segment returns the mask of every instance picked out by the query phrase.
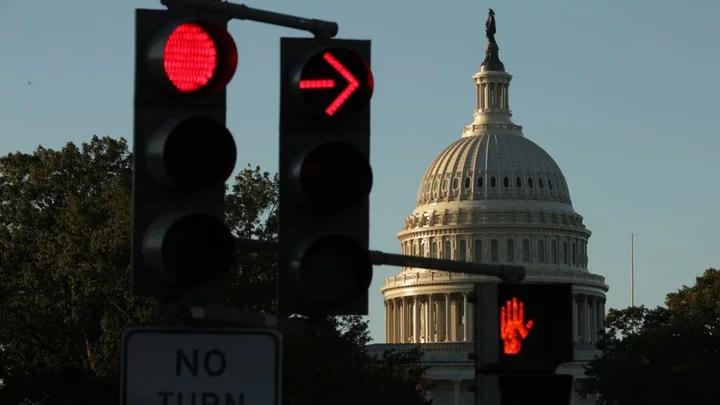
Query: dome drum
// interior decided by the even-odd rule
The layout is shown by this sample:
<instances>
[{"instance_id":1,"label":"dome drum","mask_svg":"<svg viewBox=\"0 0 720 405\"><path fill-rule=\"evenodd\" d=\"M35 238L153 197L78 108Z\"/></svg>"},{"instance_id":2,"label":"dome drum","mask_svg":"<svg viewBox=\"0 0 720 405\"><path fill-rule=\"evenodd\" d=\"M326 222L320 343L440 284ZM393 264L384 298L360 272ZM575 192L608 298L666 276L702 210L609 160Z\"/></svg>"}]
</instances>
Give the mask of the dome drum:
<instances>
[{"instance_id":1,"label":"dome drum","mask_svg":"<svg viewBox=\"0 0 720 405\"><path fill-rule=\"evenodd\" d=\"M430 228L447 230L453 228L481 227L485 228L500 225L504 228L522 226L537 228L546 228L580 230L589 237L591 233L583 223L583 217L575 212L522 210L505 211L500 209L492 210L483 210L489 207L479 207L475 209L469 208L452 210L448 209L429 209L425 211L416 212L406 218L405 223L398 237L402 238L413 232L424 232ZM467 229L462 229L458 232L467 232Z\"/></svg>"}]
</instances>

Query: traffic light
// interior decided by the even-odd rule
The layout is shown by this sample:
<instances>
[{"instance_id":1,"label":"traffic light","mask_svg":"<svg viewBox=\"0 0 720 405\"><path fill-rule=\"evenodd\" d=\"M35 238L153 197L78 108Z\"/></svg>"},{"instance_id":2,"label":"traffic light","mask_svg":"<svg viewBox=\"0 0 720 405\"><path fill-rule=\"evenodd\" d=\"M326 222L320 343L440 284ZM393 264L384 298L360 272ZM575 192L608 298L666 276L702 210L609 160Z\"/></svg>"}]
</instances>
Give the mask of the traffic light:
<instances>
[{"instance_id":1,"label":"traffic light","mask_svg":"<svg viewBox=\"0 0 720 405\"><path fill-rule=\"evenodd\" d=\"M224 207L225 183L234 169L236 161L236 145L232 135L226 127L226 86L237 68L237 51L234 41L227 31L227 17L165 10L136 10L136 52L135 63L133 204L132 211L132 293L139 296L169 297L210 295L231 267L234 254L233 236L224 223Z\"/></svg>"},{"instance_id":2,"label":"traffic light","mask_svg":"<svg viewBox=\"0 0 720 405\"><path fill-rule=\"evenodd\" d=\"M370 41L292 38L282 38L281 43L280 157L279 312L285 314L324 315L366 315L368 311L368 290L372 277L372 262L368 251L369 235L369 195L372 187L373 175L369 160L370 150L370 100L374 87L370 64Z\"/></svg>"},{"instance_id":3,"label":"traffic light","mask_svg":"<svg viewBox=\"0 0 720 405\"><path fill-rule=\"evenodd\" d=\"M528 284L512 283L488 284L477 283L472 301L476 304L475 335L476 386L478 399L486 405L497 404L508 405L532 403L539 404L556 404L569 403L572 386L572 376L556 375L556 370L559 365L573 360L573 350L572 285L567 283L557 284Z\"/></svg>"}]
</instances>

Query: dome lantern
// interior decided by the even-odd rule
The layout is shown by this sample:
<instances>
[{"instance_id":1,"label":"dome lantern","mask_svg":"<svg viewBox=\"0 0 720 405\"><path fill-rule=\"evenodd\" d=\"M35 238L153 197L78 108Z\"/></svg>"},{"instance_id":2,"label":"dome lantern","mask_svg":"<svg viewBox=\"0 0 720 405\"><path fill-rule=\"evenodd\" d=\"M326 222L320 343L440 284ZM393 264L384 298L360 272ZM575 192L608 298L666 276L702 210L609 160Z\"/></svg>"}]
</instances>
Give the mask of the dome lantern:
<instances>
[{"instance_id":1,"label":"dome lantern","mask_svg":"<svg viewBox=\"0 0 720 405\"><path fill-rule=\"evenodd\" d=\"M504 65L499 58L499 48L495 39L496 28L494 14L491 10L486 26L488 42L485 48L486 55L479 72L472 76L476 92L476 103L473 124L466 127L463 136L475 136L488 129L485 125L491 125L491 129L497 128L508 134L522 136L522 127L516 125L511 121L512 113L509 104L509 88L512 76L505 71Z\"/></svg>"}]
</instances>

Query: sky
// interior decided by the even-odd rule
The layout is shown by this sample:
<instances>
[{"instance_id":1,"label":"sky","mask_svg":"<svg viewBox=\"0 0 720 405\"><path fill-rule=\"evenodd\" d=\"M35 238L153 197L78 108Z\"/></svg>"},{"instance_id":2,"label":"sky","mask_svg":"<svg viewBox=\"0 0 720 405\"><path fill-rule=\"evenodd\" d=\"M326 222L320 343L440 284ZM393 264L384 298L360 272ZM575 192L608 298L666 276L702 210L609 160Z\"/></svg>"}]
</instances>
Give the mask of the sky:
<instances>
[{"instance_id":1,"label":"sky","mask_svg":"<svg viewBox=\"0 0 720 405\"><path fill-rule=\"evenodd\" d=\"M720 194L716 98L720 91L720 54L718 50L720 2L649 0L588 2L573 0L534 1L528 0L477 1L381 0L277 0L269 2L249 1L248 6L301 16L339 22L339 38L372 40L372 65L376 85L372 103L372 162L375 179L371 200L371 249L400 253L396 235L413 209L421 177L435 155L461 135L461 128L471 122L475 96L471 78L484 58L484 23L489 7L496 12L500 57L513 79L510 94L515 123L524 126L524 135L549 151L565 174L574 206L593 233L588 248L590 272L606 276L608 309L630 306L631 233L635 234L635 305L662 305L666 294L691 283L707 268L720 266L717 256ZM1 0L0 5L0 90L0 153L31 152L39 146L58 149L68 142L83 143L95 135L132 139L134 8L162 8L158 0L110 0ZM274 173L278 168L279 37L309 37L308 33L246 21L232 21L229 29L239 48L240 66L228 89L228 125L238 144L238 170L251 163ZM398 267L376 266L371 293L370 327L375 342L384 342L384 310L380 288L385 278L400 272Z\"/></svg>"}]
</instances>

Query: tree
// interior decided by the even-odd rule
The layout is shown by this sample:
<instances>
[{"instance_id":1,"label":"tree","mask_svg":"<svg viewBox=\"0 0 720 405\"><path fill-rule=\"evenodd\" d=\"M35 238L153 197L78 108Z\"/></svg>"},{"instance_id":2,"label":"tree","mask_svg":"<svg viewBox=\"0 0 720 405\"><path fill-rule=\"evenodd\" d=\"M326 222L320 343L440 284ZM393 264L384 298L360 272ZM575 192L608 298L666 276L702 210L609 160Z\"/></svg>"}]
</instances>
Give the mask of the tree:
<instances>
[{"instance_id":1,"label":"tree","mask_svg":"<svg viewBox=\"0 0 720 405\"><path fill-rule=\"evenodd\" d=\"M132 157L124 140L93 137L91 141L78 146L70 143L60 150L39 148L31 154L15 153L0 158L0 382L0 402L4 405L27 404L50 405L81 404L117 404L121 331L130 326L157 324L154 300L134 298L129 292L130 210ZM402 357L370 358L363 348L369 339L367 324L357 317L313 319L305 332L285 333L284 396L286 405L318 403L361 404L372 398L402 397L402 404L423 404L422 396L407 389L422 380L424 372L417 353ZM277 239L277 177L249 166L237 175L227 197L227 223L239 237L272 240ZM275 254L238 254L237 270L223 295L226 304L247 310L272 312L275 305ZM375 386L373 382L384 380L385 386Z\"/></svg>"},{"instance_id":2,"label":"tree","mask_svg":"<svg viewBox=\"0 0 720 405\"><path fill-rule=\"evenodd\" d=\"M617 405L656 405L686 403L701 404L717 404L720 397L720 388L716 383L720 361L720 336L718 329L720 322L720 270L710 269L698 278L694 287L685 286L677 292L668 294L665 307L650 309L643 307L631 307L621 310L609 310L606 321L606 328L597 346L603 354L591 362L585 370L589 378L587 390L600 392L600 404Z\"/></svg>"}]
</instances>

